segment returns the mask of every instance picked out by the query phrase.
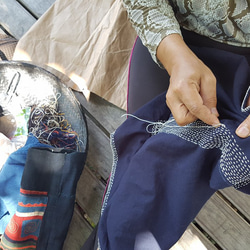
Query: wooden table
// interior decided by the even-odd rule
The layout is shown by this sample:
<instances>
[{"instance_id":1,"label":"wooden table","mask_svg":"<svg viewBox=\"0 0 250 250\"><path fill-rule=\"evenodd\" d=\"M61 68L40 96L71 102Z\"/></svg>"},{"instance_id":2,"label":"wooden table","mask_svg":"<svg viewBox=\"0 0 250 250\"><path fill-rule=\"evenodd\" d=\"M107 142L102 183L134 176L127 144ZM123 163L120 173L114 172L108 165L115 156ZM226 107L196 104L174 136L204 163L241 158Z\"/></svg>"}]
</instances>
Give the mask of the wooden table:
<instances>
[{"instance_id":1,"label":"wooden table","mask_svg":"<svg viewBox=\"0 0 250 250\"><path fill-rule=\"evenodd\" d=\"M126 112L111 104L94 94L90 94L90 99L86 100L84 96L79 92L75 92L75 95L84 108L87 119L89 134L89 151L85 167L77 187L77 196L75 206L75 210L67 237L64 246L64 250L79 250L97 223L99 218L102 198L112 164L112 155L109 140L109 135L125 120L120 116ZM246 250L250 249L250 197L231 188L216 192L206 204L188 228L181 239L172 249L214 249L237 250ZM10 34L19 40L25 33L37 20L56 0L0 0L0 32Z\"/></svg>"}]
</instances>

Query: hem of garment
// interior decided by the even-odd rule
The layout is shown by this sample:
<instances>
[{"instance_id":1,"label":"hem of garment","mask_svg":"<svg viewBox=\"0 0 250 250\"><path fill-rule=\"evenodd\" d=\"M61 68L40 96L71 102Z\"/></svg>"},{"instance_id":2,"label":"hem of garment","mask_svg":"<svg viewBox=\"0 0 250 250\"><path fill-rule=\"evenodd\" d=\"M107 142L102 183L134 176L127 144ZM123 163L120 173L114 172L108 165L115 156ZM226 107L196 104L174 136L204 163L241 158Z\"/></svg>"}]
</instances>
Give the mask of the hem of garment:
<instances>
[{"instance_id":1,"label":"hem of garment","mask_svg":"<svg viewBox=\"0 0 250 250\"><path fill-rule=\"evenodd\" d=\"M113 163L111 172L108 183L108 186L104 197L102 206L101 211L101 215L102 215L105 208L106 208L109 196L113 185L116 171L117 167L118 159L118 155L115 144L115 140L114 135L115 137L115 132L110 134L110 142L113 158Z\"/></svg>"}]
</instances>

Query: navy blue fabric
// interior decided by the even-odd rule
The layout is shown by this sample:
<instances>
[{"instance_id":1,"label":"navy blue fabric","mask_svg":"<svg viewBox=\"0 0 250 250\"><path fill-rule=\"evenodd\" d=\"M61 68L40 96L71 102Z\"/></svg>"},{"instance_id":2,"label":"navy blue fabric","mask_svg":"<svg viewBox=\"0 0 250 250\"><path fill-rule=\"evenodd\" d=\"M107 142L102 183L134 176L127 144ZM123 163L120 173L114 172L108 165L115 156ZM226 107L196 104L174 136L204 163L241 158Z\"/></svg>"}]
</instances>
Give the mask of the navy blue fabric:
<instances>
[{"instance_id":1,"label":"navy blue fabric","mask_svg":"<svg viewBox=\"0 0 250 250\"><path fill-rule=\"evenodd\" d=\"M45 144L41 144L34 136L30 135L27 140L26 144L21 148L10 155L7 160L5 164L0 172L0 186L1 184L0 193L0 234L4 234L3 233L9 221L15 213L18 200L21 181L22 176L29 148L34 147L52 147Z\"/></svg>"},{"instance_id":2,"label":"navy blue fabric","mask_svg":"<svg viewBox=\"0 0 250 250\"><path fill-rule=\"evenodd\" d=\"M83 170L86 158L86 152L78 152L67 149L54 148L45 144L41 144L35 137L29 136L25 146L10 155L3 168L0 174L0 181L1 185L0 194L0 206L1 218L0 222L1 228L1 234L4 233L5 228L16 211L19 195L20 188L27 190L48 192L48 202L43 219L37 244L37 249L57 250L61 250L63 245L74 210L76 187L81 174Z\"/></svg>"},{"instance_id":3,"label":"navy blue fabric","mask_svg":"<svg viewBox=\"0 0 250 250\"><path fill-rule=\"evenodd\" d=\"M44 191L48 191L48 202L43 219L37 244L37 249L57 250L61 250L68 231L68 229L73 213L74 209L76 189L77 183L83 170L86 158L86 152L78 152L67 149L57 149L31 148L28 153L25 167L21 183L21 187L27 190Z\"/></svg>"},{"instance_id":4,"label":"navy blue fabric","mask_svg":"<svg viewBox=\"0 0 250 250\"><path fill-rule=\"evenodd\" d=\"M205 203L216 190L235 185L240 191L250 194L250 153L249 149L250 143L250 138L242 139L236 136L235 131L237 127L249 114L249 109L244 105L249 94L250 72L247 57L211 48L200 48L192 47L193 51L210 67L217 79L217 87L218 109L222 126L217 129L198 121L184 127L179 127L172 118L170 112L165 103L165 93L160 95L133 114L141 120L128 116L127 120L116 130L112 137L112 141L114 157L114 163L109 183L103 204L102 215L99 223L98 234L101 250L125 250L134 248L136 235L148 231L153 234L161 249L169 249L181 236L187 227L192 221Z\"/></svg>"}]
</instances>

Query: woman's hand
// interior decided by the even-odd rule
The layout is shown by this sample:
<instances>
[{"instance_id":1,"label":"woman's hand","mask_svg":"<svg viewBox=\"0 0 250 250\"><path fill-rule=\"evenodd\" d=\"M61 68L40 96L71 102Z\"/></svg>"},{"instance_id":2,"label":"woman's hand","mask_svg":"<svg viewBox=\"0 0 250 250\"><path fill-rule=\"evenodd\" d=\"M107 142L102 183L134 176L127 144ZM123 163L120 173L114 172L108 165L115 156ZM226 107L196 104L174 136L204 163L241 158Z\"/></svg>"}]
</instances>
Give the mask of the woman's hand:
<instances>
[{"instance_id":1,"label":"woman's hand","mask_svg":"<svg viewBox=\"0 0 250 250\"><path fill-rule=\"evenodd\" d=\"M242 138L246 138L246 137L250 136L250 114L240 125L237 129L236 132L237 135ZM250 96L247 103L247 106L250 106Z\"/></svg>"},{"instance_id":2,"label":"woman's hand","mask_svg":"<svg viewBox=\"0 0 250 250\"><path fill-rule=\"evenodd\" d=\"M215 126L221 123L218 118L219 115L216 108L217 101L216 96L216 81L215 77L209 68L200 60L196 56L187 46L180 35L176 34L172 34L163 39L163 40L158 47L157 52L157 56L168 72L170 76L170 84L167 92L166 99L167 104L171 111L177 123L182 126L199 119L208 124Z\"/></svg>"},{"instance_id":3,"label":"woman's hand","mask_svg":"<svg viewBox=\"0 0 250 250\"><path fill-rule=\"evenodd\" d=\"M216 108L217 99L216 98L216 80L210 69L200 60L196 56L187 46L180 35L176 34L172 34L163 39L157 50L157 56L168 72L170 76L170 84L167 92L166 99L167 104L171 111L177 123L182 126L199 119L208 124L215 126L220 124L218 117L219 115ZM237 129L236 133L239 137L244 138L250 136L250 115L243 121ZM247 105L250 106L250 96Z\"/></svg>"}]
</instances>

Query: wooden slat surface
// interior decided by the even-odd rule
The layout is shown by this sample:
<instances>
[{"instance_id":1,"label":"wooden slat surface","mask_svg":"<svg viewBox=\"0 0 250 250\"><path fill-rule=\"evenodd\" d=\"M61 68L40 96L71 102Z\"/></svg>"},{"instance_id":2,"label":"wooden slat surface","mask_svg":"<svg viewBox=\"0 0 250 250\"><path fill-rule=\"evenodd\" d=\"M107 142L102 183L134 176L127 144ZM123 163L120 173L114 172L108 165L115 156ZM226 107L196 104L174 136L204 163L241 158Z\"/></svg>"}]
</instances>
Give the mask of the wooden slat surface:
<instances>
[{"instance_id":1,"label":"wooden slat surface","mask_svg":"<svg viewBox=\"0 0 250 250\"><path fill-rule=\"evenodd\" d=\"M83 106L86 111L87 121L89 125L89 145L88 160L87 164L101 179L107 180L109 176L111 170L112 164L112 153L110 145L110 134L123 122L125 118L120 117L126 112L116 107L115 106L101 98L93 94L88 101L84 98L82 94L78 92L74 92L76 97Z\"/></svg>"},{"instance_id":2,"label":"wooden slat surface","mask_svg":"<svg viewBox=\"0 0 250 250\"><path fill-rule=\"evenodd\" d=\"M19 3L14 0L1 0L0 3L0 23L3 27L5 29L13 36L17 39L20 39L36 21L36 19L22 7Z\"/></svg>"},{"instance_id":3,"label":"wooden slat surface","mask_svg":"<svg viewBox=\"0 0 250 250\"><path fill-rule=\"evenodd\" d=\"M206 249L212 250L216 250L217 248L216 246L212 244L212 242L207 239L192 223L187 229L183 235L180 239L170 250L208 250Z\"/></svg>"},{"instance_id":4,"label":"wooden slat surface","mask_svg":"<svg viewBox=\"0 0 250 250\"><path fill-rule=\"evenodd\" d=\"M229 250L250 250L250 225L244 220L229 206L216 194L214 194L205 205L196 218L196 220L207 233L224 249Z\"/></svg>"},{"instance_id":5,"label":"wooden slat surface","mask_svg":"<svg viewBox=\"0 0 250 250\"><path fill-rule=\"evenodd\" d=\"M86 222L77 208L75 208L75 210L70 226L67 236L66 241L65 239L63 250L80 250L84 243L87 239L89 235L90 235L92 231L92 227Z\"/></svg>"},{"instance_id":6,"label":"wooden slat surface","mask_svg":"<svg viewBox=\"0 0 250 250\"><path fill-rule=\"evenodd\" d=\"M88 168L85 168L85 169L79 181L77 188L76 200L77 202L86 214L90 219L90 225L91 223L93 227L94 226L98 223L101 209L101 203L105 188L105 185L100 182L91 172Z\"/></svg>"},{"instance_id":7,"label":"wooden slat surface","mask_svg":"<svg viewBox=\"0 0 250 250\"><path fill-rule=\"evenodd\" d=\"M234 205L240 213L244 215L249 222L250 220L250 196L234 189L235 188L228 188L221 191L220 192ZM250 232L249 233L250 235Z\"/></svg>"},{"instance_id":8,"label":"wooden slat surface","mask_svg":"<svg viewBox=\"0 0 250 250\"><path fill-rule=\"evenodd\" d=\"M18 0L18 2L19 2L32 13L34 14L36 18L38 18L42 16L53 4L56 1L54 0Z\"/></svg>"},{"instance_id":9,"label":"wooden slat surface","mask_svg":"<svg viewBox=\"0 0 250 250\"><path fill-rule=\"evenodd\" d=\"M82 98L82 94L79 92L75 92L75 96L79 101L86 109L101 127L105 128L105 129L109 134L113 132L123 121L125 121L126 117L122 117L126 112L123 110L110 103L109 103L102 98L92 93L91 94L89 98L89 100ZM113 118L115 120L110 120L110 118L112 119Z\"/></svg>"},{"instance_id":10,"label":"wooden slat surface","mask_svg":"<svg viewBox=\"0 0 250 250\"><path fill-rule=\"evenodd\" d=\"M108 136L102 132L101 128L96 125L92 120L88 118L87 121L89 125L88 127L89 129L89 143L88 158L87 165L96 175L105 180L108 178L111 170L112 164L112 157L111 148L109 147L110 143L109 141L110 141Z\"/></svg>"}]
</instances>

